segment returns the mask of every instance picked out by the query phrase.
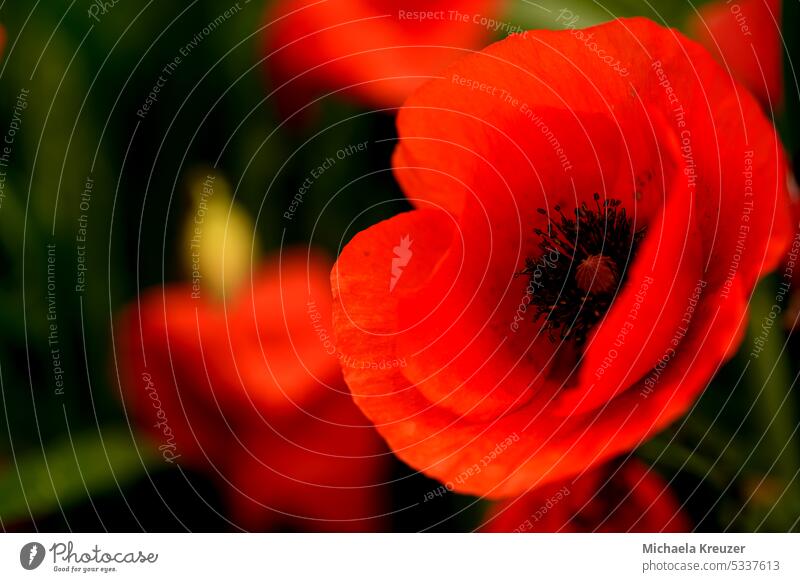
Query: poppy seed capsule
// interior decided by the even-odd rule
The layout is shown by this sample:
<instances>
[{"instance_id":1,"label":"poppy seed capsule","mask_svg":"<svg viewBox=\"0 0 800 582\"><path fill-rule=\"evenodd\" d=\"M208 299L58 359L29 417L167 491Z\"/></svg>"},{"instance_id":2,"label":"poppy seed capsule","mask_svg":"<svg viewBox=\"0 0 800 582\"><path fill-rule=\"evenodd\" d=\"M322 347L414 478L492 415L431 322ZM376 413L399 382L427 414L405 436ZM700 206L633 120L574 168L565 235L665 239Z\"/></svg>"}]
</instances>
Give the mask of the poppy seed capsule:
<instances>
[{"instance_id":1,"label":"poppy seed capsule","mask_svg":"<svg viewBox=\"0 0 800 582\"><path fill-rule=\"evenodd\" d=\"M587 293L606 293L614 290L618 282L616 263L610 258L601 254L599 255L592 255L583 260L577 268L575 276L578 287Z\"/></svg>"}]
</instances>

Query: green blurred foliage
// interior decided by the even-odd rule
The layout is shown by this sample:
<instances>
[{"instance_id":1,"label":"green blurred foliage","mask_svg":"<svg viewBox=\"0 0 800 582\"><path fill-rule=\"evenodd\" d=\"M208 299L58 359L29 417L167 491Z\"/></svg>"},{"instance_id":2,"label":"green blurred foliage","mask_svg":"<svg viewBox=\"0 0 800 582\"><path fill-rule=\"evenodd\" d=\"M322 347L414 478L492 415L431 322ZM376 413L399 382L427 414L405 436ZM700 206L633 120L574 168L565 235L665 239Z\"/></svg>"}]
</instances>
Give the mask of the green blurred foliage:
<instances>
[{"instance_id":1,"label":"green blurred foliage","mask_svg":"<svg viewBox=\"0 0 800 582\"><path fill-rule=\"evenodd\" d=\"M521 0L510 2L509 20L515 24L528 28L559 29L564 28L564 21L577 17L576 27L592 26L615 18L639 16L647 17L665 26L684 28L688 17L709 0L691 1L687 0L570 0Z\"/></svg>"},{"instance_id":2,"label":"green blurred foliage","mask_svg":"<svg viewBox=\"0 0 800 582\"><path fill-rule=\"evenodd\" d=\"M121 429L68 434L68 438L44 449L32 450L14 458L16 470L7 471L0 476L0 524L11 524L22 519L30 519L65 507L110 487L122 487L141 474L144 469L153 464L153 454L150 448L136 443L127 430Z\"/></svg>"}]
</instances>

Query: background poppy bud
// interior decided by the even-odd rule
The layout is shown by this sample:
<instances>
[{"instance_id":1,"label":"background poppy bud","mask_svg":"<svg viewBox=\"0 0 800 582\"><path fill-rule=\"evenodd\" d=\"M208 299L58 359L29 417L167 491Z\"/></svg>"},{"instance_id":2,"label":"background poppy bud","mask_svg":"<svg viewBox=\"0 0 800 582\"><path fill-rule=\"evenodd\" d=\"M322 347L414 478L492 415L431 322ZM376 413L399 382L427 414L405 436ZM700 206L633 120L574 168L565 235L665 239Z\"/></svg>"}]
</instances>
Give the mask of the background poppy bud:
<instances>
[{"instance_id":1,"label":"background poppy bud","mask_svg":"<svg viewBox=\"0 0 800 582\"><path fill-rule=\"evenodd\" d=\"M689 25L690 33L702 43L720 62L728 70L754 94L766 109L781 109L783 104L783 75L781 29L782 0L740 0L736 2L717 0L701 7L698 13L692 15Z\"/></svg>"},{"instance_id":2,"label":"background poppy bud","mask_svg":"<svg viewBox=\"0 0 800 582\"><path fill-rule=\"evenodd\" d=\"M485 521L481 531L497 533L522 533L569 532L578 533L601 532L675 533L691 531L691 524L680 503L668 486L657 473L636 459L629 459L622 463L615 462L598 469L585 471L575 478L534 489L521 497L494 505Z\"/></svg>"}]
</instances>

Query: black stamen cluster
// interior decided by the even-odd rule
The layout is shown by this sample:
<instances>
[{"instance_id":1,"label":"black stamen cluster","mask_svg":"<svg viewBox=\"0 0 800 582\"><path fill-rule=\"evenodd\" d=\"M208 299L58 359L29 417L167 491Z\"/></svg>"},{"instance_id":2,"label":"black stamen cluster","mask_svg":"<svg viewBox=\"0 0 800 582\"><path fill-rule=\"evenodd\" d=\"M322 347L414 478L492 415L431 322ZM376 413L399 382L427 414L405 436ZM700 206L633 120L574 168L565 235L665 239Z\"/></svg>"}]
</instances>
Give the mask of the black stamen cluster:
<instances>
[{"instance_id":1,"label":"black stamen cluster","mask_svg":"<svg viewBox=\"0 0 800 582\"><path fill-rule=\"evenodd\" d=\"M566 215L558 204L554 207L559 216L553 220L545 209L540 208L536 211L548 218L548 227L546 232L538 228L533 232L540 238L538 245L541 253L538 259L526 258L526 268L519 274L529 276L528 293L531 297L531 305L535 306L534 320L545 317L545 325L555 341L557 332L561 340L572 340L579 346L584 343L590 330L604 316L624 281L628 266L644 236L645 228L635 230L632 221L618 199L605 199L601 205L599 194L594 193L595 208L590 208L584 203L574 211L574 217ZM613 261L619 276L618 284L605 292L583 291L576 282L576 270L587 258L601 255Z\"/></svg>"}]
</instances>

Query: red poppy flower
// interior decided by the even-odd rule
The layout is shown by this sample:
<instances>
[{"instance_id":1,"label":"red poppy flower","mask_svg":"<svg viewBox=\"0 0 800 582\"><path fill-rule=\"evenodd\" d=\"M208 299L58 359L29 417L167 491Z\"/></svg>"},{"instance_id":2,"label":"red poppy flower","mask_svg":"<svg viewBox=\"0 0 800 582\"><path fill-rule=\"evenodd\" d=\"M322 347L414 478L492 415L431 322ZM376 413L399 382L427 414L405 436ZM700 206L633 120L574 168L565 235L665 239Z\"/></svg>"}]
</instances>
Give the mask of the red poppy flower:
<instances>
[{"instance_id":1,"label":"red poppy flower","mask_svg":"<svg viewBox=\"0 0 800 582\"><path fill-rule=\"evenodd\" d=\"M581 533L585 532L676 533L691 531L691 527L676 498L659 476L640 462L632 460L621 464L614 464L582 474L576 478L559 484L551 484L532 491L519 498L498 504L483 526L482 531L497 533L560 532Z\"/></svg>"},{"instance_id":2,"label":"red poppy flower","mask_svg":"<svg viewBox=\"0 0 800 582\"><path fill-rule=\"evenodd\" d=\"M246 528L289 527L305 530L362 530L379 528L382 499L378 483L383 471L385 449L371 426L353 404L342 381L338 358L331 355L330 316L329 263L317 257L288 253L268 264L226 306L205 300L192 285L175 285L148 291L123 315L118 331L120 378L124 400L141 426L148 431L167 461L203 469L215 475L224 487L235 521Z\"/></svg>"},{"instance_id":3,"label":"red poppy flower","mask_svg":"<svg viewBox=\"0 0 800 582\"><path fill-rule=\"evenodd\" d=\"M785 161L777 136L754 99L731 80L702 47L647 20L633 18L575 31L537 31L511 37L452 65L441 80L429 82L409 99L398 115L400 140L393 160L396 177L417 209L394 217L357 234L343 250L332 273L334 324L341 352L378 367L345 370L345 378L356 401L402 460L462 492L498 497L519 495L533 487L559 481L632 448L682 415L715 372L740 344L748 297L758 279L779 261L788 239ZM404 366L380 368L380 364L400 358Z\"/></svg>"},{"instance_id":4,"label":"red poppy flower","mask_svg":"<svg viewBox=\"0 0 800 582\"><path fill-rule=\"evenodd\" d=\"M759 99L765 108L780 108L783 101L782 46L781 33L781 0L739 0L733 3L722 0L703 6L690 22L691 34L713 53L717 59Z\"/></svg>"},{"instance_id":5,"label":"red poppy flower","mask_svg":"<svg viewBox=\"0 0 800 582\"><path fill-rule=\"evenodd\" d=\"M289 83L278 95L291 95L296 106L298 94L313 95L342 90L370 107L397 107L417 87L469 50L482 48L489 40L492 33L513 32L498 17L502 3L498 0L416 0L400 3L381 0L285 0L273 3L266 15L265 42L267 68L278 84Z\"/></svg>"}]
</instances>

